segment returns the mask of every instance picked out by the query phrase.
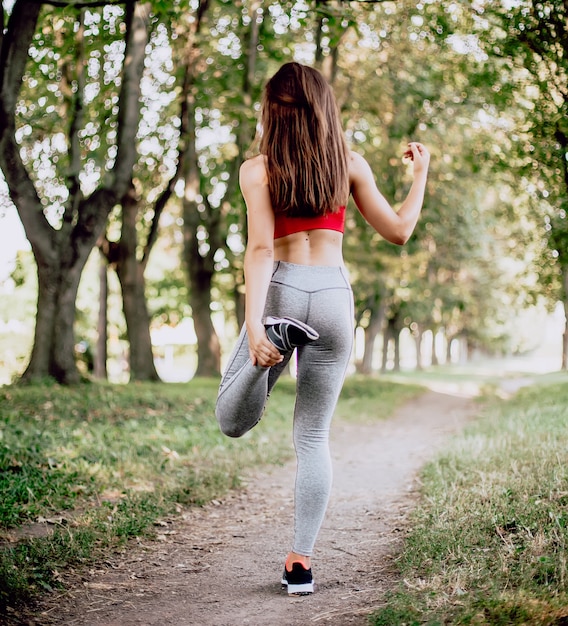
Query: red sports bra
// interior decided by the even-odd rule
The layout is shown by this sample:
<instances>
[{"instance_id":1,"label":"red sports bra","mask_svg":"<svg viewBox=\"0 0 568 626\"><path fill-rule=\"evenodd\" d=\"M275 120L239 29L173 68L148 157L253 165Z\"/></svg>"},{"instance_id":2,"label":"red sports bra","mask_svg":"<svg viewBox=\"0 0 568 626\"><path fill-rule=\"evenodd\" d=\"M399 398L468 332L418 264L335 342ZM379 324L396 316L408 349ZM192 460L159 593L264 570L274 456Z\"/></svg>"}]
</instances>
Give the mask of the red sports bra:
<instances>
[{"instance_id":1,"label":"red sports bra","mask_svg":"<svg viewBox=\"0 0 568 626\"><path fill-rule=\"evenodd\" d=\"M346 206L341 206L337 212L332 212L321 215L310 217L297 216L291 217L284 212L275 213L274 240L279 238L292 234L306 230L321 229L327 229L344 233Z\"/></svg>"}]
</instances>

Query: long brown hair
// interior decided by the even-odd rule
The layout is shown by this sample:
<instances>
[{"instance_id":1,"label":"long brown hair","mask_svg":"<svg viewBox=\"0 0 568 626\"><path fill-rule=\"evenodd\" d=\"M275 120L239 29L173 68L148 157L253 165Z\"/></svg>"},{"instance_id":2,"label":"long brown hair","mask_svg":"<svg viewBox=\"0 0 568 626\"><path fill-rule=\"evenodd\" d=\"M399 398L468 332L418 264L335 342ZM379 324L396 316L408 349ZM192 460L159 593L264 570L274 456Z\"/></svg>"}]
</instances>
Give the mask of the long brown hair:
<instances>
[{"instance_id":1,"label":"long brown hair","mask_svg":"<svg viewBox=\"0 0 568 626\"><path fill-rule=\"evenodd\" d=\"M267 158L268 186L274 212L286 212L291 215L318 215L335 211L347 202L349 193L348 152L336 102L331 88L320 72L311 67L292 62L284 64L266 85L262 104L260 150Z\"/></svg>"}]
</instances>

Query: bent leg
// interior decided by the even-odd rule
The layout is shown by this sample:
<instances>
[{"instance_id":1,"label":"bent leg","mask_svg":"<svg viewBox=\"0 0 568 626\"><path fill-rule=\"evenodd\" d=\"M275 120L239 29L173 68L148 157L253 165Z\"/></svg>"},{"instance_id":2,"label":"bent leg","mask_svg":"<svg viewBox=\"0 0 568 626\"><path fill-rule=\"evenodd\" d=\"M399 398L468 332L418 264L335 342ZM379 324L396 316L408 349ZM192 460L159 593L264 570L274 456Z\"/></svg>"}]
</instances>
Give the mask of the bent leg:
<instances>
[{"instance_id":1,"label":"bent leg","mask_svg":"<svg viewBox=\"0 0 568 626\"><path fill-rule=\"evenodd\" d=\"M246 329L243 325L237 342L229 360L221 381L215 412L221 431L226 435L232 437L241 437L258 423L262 416L269 393L281 373L289 360L291 353L285 356L283 361L276 366L269 368L253 365L250 359Z\"/></svg>"}]
</instances>

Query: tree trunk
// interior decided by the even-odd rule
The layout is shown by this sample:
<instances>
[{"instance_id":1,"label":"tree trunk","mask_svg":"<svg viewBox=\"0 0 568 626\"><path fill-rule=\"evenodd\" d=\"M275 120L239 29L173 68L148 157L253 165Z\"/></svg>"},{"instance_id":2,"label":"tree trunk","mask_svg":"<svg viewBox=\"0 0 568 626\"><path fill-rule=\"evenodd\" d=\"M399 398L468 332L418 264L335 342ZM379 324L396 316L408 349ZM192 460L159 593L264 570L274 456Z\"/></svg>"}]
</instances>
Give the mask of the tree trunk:
<instances>
[{"instance_id":1,"label":"tree trunk","mask_svg":"<svg viewBox=\"0 0 568 626\"><path fill-rule=\"evenodd\" d=\"M120 241L113 248L116 260L114 264L120 282L123 301L123 308L127 329L127 334L129 345L129 358L130 380L143 381L160 381L154 362L150 333L150 321L145 294L145 282L144 273L146 264L138 261L136 252L137 246L137 234L136 229L138 209L138 204L133 187L124 197L122 203L122 224Z\"/></svg>"},{"instance_id":2,"label":"tree trunk","mask_svg":"<svg viewBox=\"0 0 568 626\"><path fill-rule=\"evenodd\" d=\"M394 371L399 373L400 369L400 330L396 329L393 336L394 346Z\"/></svg>"},{"instance_id":3,"label":"tree trunk","mask_svg":"<svg viewBox=\"0 0 568 626\"><path fill-rule=\"evenodd\" d=\"M401 330L400 323L400 313L396 312L393 316L388 319L384 334L383 356L382 363L381 372L385 373L387 369L388 353L389 345L392 339L393 349L393 371L400 371L400 334Z\"/></svg>"},{"instance_id":4,"label":"tree trunk","mask_svg":"<svg viewBox=\"0 0 568 626\"><path fill-rule=\"evenodd\" d=\"M376 308L372 308L368 326L365 331L364 352L359 368L360 373L368 375L372 374L373 369L372 364L375 344L377 336L380 334L385 318L385 309L384 298L381 298Z\"/></svg>"},{"instance_id":5,"label":"tree trunk","mask_svg":"<svg viewBox=\"0 0 568 626\"><path fill-rule=\"evenodd\" d=\"M38 264L38 294L36 323L33 347L29 363L22 377L24 381L46 377L52 377L62 384L72 384L81 381L81 376L75 361L75 340L73 328L75 317L75 302L82 269L85 261L68 266L56 260L48 264Z\"/></svg>"},{"instance_id":6,"label":"tree trunk","mask_svg":"<svg viewBox=\"0 0 568 626\"><path fill-rule=\"evenodd\" d=\"M107 367L108 349L108 274L107 260L101 250L99 256L99 308L97 324L97 341L94 359L94 376L99 379L108 379Z\"/></svg>"},{"instance_id":7,"label":"tree trunk","mask_svg":"<svg viewBox=\"0 0 568 626\"><path fill-rule=\"evenodd\" d=\"M190 282L191 286L190 299L195 332L198 339L197 350L198 361L195 376L216 376L220 374L220 343L211 319L211 292L213 273L204 268L195 256L189 268Z\"/></svg>"},{"instance_id":8,"label":"tree trunk","mask_svg":"<svg viewBox=\"0 0 568 626\"><path fill-rule=\"evenodd\" d=\"M160 379L155 367L149 327L150 321L145 294L145 282L143 270L137 262L129 258L117 265L117 274L120 280L123 302L123 308L127 329L127 336L129 344L129 359L130 381L159 381Z\"/></svg>"},{"instance_id":9,"label":"tree trunk","mask_svg":"<svg viewBox=\"0 0 568 626\"><path fill-rule=\"evenodd\" d=\"M568 267L564 266L562 269L563 297L563 304L565 316L565 324L563 336L562 363L561 370L568 370Z\"/></svg>"},{"instance_id":10,"label":"tree trunk","mask_svg":"<svg viewBox=\"0 0 568 626\"><path fill-rule=\"evenodd\" d=\"M454 339L455 338L451 335L446 335L446 362L447 366L452 364L452 343Z\"/></svg>"},{"instance_id":11,"label":"tree trunk","mask_svg":"<svg viewBox=\"0 0 568 626\"><path fill-rule=\"evenodd\" d=\"M423 361L422 346L423 332L420 326L418 324L416 330L412 333L415 341L416 353L416 371L423 371Z\"/></svg>"},{"instance_id":12,"label":"tree trunk","mask_svg":"<svg viewBox=\"0 0 568 626\"><path fill-rule=\"evenodd\" d=\"M388 356L390 337L388 324L383 331L383 345L381 363L381 373L385 374L387 370Z\"/></svg>"},{"instance_id":13,"label":"tree trunk","mask_svg":"<svg viewBox=\"0 0 568 626\"><path fill-rule=\"evenodd\" d=\"M400 365L399 360L399 346L397 324L397 315L388 319L383 334L383 349L381 371L384 374L387 370L388 358L390 345L392 340L393 349L394 351L393 356L394 364L393 369L398 370Z\"/></svg>"},{"instance_id":14,"label":"tree trunk","mask_svg":"<svg viewBox=\"0 0 568 626\"><path fill-rule=\"evenodd\" d=\"M437 355L436 346L436 339L437 331L436 329L432 329L431 348L431 362L432 366L436 366L439 365L439 360Z\"/></svg>"},{"instance_id":15,"label":"tree trunk","mask_svg":"<svg viewBox=\"0 0 568 626\"><path fill-rule=\"evenodd\" d=\"M214 273L214 261L212 257L212 251L213 245L209 244L209 249L201 253L199 240L197 238L198 228L200 224L200 212L196 201L199 191L199 176L195 146L195 136L193 127L193 137L190 143L190 155L185 154L188 164L193 164L186 175L186 192L183 203L184 227L184 257L188 273L189 283L189 298L197 341L197 363L196 376L220 376L220 343L211 319L212 284ZM210 234L215 240L216 236L215 229L219 227L212 220L209 224Z\"/></svg>"}]
</instances>

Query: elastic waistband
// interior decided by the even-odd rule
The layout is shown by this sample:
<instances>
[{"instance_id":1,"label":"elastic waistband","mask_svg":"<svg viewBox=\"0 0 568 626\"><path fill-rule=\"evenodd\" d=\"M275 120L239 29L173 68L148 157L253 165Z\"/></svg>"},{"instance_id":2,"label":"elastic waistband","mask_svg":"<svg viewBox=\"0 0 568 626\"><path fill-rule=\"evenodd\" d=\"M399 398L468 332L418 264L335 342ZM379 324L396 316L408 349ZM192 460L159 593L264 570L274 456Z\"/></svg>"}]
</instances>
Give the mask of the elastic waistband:
<instances>
[{"instance_id":1,"label":"elastic waistband","mask_svg":"<svg viewBox=\"0 0 568 626\"><path fill-rule=\"evenodd\" d=\"M284 284L306 291L317 291L322 289L339 288L351 289L347 269L343 266L300 265L283 261L275 261L273 270L272 281Z\"/></svg>"}]
</instances>

